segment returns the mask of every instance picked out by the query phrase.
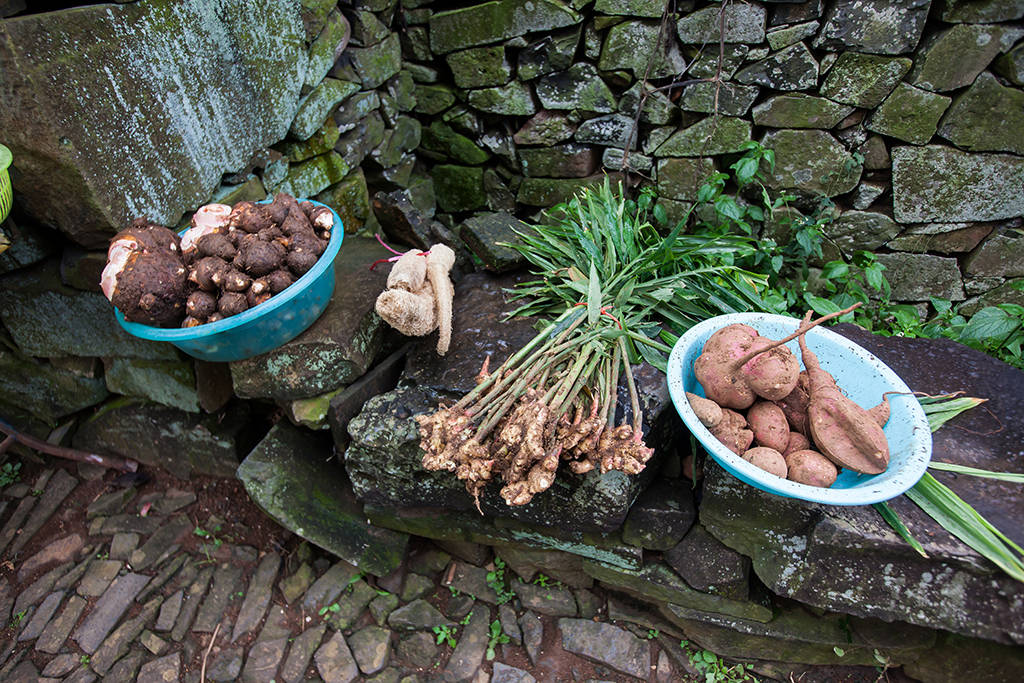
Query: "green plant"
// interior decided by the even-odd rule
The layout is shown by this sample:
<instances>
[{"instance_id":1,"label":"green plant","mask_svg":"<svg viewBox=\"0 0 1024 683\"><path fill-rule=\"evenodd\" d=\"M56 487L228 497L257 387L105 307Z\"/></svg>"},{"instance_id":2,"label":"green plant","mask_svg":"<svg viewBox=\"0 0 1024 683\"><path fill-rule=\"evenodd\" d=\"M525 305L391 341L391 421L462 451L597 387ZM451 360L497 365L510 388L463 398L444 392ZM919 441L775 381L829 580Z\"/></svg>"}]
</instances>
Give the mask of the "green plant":
<instances>
[{"instance_id":1,"label":"green plant","mask_svg":"<svg viewBox=\"0 0 1024 683\"><path fill-rule=\"evenodd\" d=\"M20 480L22 463L14 463L6 462L0 469L0 487L4 487L17 482Z\"/></svg>"},{"instance_id":2,"label":"green plant","mask_svg":"<svg viewBox=\"0 0 1024 683\"><path fill-rule=\"evenodd\" d=\"M328 605L321 607L318 611L318 615L326 619L329 613L336 613L340 611L339 603L335 602Z\"/></svg>"},{"instance_id":3,"label":"green plant","mask_svg":"<svg viewBox=\"0 0 1024 683\"><path fill-rule=\"evenodd\" d=\"M464 626L468 625L472 617L473 613L472 609L469 613L467 613L459 623Z\"/></svg>"},{"instance_id":4,"label":"green plant","mask_svg":"<svg viewBox=\"0 0 1024 683\"><path fill-rule=\"evenodd\" d=\"M544 588L549 587L550 578L542 573L538 573L534 579L532 583L540 586Z\"/></svg>"},{"instance_id":5,"label":"green plant","mask_svg":"<svg viewBox=\"0 0 1024 683\"><path fill-rule=\"evenodd\" d=\"M450 593L451 597L456 597L460 595L461 595L461 591L453 586L449 585L447 587Z\"/></svg>"},{"instance_id":6,"label":"green plant","mask_svg":"<svg viewBox=\"0 0 1024 683\"><path fill-rule=\"evenodd\" d=\"M454 649L457 644L456 636L457 634L457 627L454 627L443 624L442 625L431 627L436 636L436 644L440 645L443 643Z\"/></svg>"},{"instance_id":7,"label":"green plant","mask_svg":"<svg viewBox=\"0 0 1024 683\"><path fill-rule=\"evenodd\" d=\"M27 614L27 610L22 610L12 615L12 617L9 626L13 628L13 627L17 627Z\"/></svg>"},{"instance_id":8,"label":"green plant","mask_svg":"<svg viewBox=\"0 0 1024 683\"><path fill-rule=\"evenodd\" d=\"M88 665L91 660L90 656L86 654L82 654L79 658L79 661L82 666Z\"/></svg>"},{"instance_id":9,"label":"green plant","mask_svg":"<svg viewBox=\"0 0 1024 683\"><path fill-rule=\"evenodd\" d=\"M736 664L730 667L726 665L725 661L713 653L707 650L693 650L689 647L690 643L686 640L680 640L680 646L687 655L691 664L704 678L704 683L739 683L745 681L758 681L755 677L750 674L746 666L742 664Z\"/></svg>"},{"instance_id":10,"label":"green plant","mask_svg":"<svg viewBox=\"0 0 1024 683\"><path fill-rule=\"evenodd\" d=\"M346 585L345 590L347 592L351 592L354 588L355 584L364 579L366 575L365 571L359 571L349 579Z\"/></svg>"},{"instance_id":11,"label":"green plant","mask_svg":"<svg viewBox=\"0 0 1024 683\"><path fill-rule=\"evenodd\" d=\"M659 630L654 628L649 628L646 635L647 639L652 640L658 638L660 634Z\"/></svg>"},{"instance_id":12,"label":"green plant","mask_svg":"<svg viewBox=\"0 0 1024 683\"><path fill-rule=\"evenodd\" d=\"M499 557L495 555L494 562L494 569L487 572L486 579L487 585L493 589L497 596L497 604L504 604L515 598L515 593L510 588L506 579L505 574L506 563Z\"/></svg>"},{"instance_id":13,"label":"green plant","mask_svg":"<svg viewBox=\"0 0 1024 683\"><path fill-rule=\"evenodd\" d=\"M510 639L503 631L502 627L499 620L495 620L490 623L489 632L489 639L486 651L486 657L487 661L491 661L496 657L495 649L498 644L508 643Z\"/></svg>"}]
</instances>

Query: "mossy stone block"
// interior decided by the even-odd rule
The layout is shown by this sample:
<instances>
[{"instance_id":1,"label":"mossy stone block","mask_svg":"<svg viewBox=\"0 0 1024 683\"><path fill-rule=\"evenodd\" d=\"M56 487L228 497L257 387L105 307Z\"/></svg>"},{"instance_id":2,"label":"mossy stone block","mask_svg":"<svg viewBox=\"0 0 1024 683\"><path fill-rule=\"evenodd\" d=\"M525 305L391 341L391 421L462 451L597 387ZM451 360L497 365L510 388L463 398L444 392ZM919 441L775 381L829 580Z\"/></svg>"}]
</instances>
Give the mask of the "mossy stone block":
<instances>
[{"instance_id":1,"label":"mossy stone block","mask_svg":"<svg viewBox=\"0 0 1024 683\"><path fill-rule=\"evenodd\" d=\"M515 133L513 140L518 145L553 145L571 138L576 131L576 127L566 114L560 113L541 111L530 119Z\"/></svg>"},{"instance_id":2,"label":"mossy stone block","mask_svg":"<svg viewBox=\"0 0 1024 683\"><path fill-rule=\"evenodd\" d=\"M544 148L523 148L518 150L523 174L529 177L574 178L590 176L596 169L598 164L598 155L593 147L574 144L568 144Z\"/></svg>"},{"instance_id":3,"label":"mossy stone block","mask_svg":"<svg viewBox=\"0 0 1024 683\"><path fill-rule=\"evenodd\" d=\"M378 87L401 70L401 45L398 34L391 33L384 41L370 47L358 48L351 47L346 50L361 81L363 89L373 89Z\"/></svg>"},{"instance_id":4,"label":"mossy stone block","mask_svg":"<svg viewBox=\"0 0 1024 683\"><path fill-rule=\"evenodd\" d=\"M525 257L510 245L522 243L518 233L528 233L533 230L530 226L506 212L499 212L478 215L464 221L457 234L466 244L483 262L488 271L499 273L516 270L525 264Z\"/></svg>"},{"instance_id":5,"label":"mossy stone block","mask_svg":"<svg viewBox=\"0 0 1024 683\"><path fill-rule=\"evenodd\" d=\"M59 369L49 364L9 351L0 351L0 395L4 404L10 403L53 427L60 418L99 403L107 397L108 392L102 378L88 377L71 371Z\"/></svg>"},{"instance_id":6,"label":"mossy stone block","mask_svg":"<svg viewBox=\"0 0 1024 683\"><path fill-rule=\"evenodd\" d=\"M452 72L456 85L462 88L473 88L505 85L512 78L512 70L506 55L506 48L502 45L497 45L457 51L446 55L446 60Z\"/></svg>"},{"instance_id":7,"label":"mossy stone block","mask_svg":"<svg viewBox=\"0 0 1024 683\"><path fill-rule=\"evenodd\" d=\"M340 181L349 173L350 167L341 155L333 150L325 154L311 158L297 164L290 165L287 175L281 185L274 189L274 192L286 192L298 198L306 198L314 196L331 185Z\"/></svg>"},{"instance_id":8,"label":"mossy stone block","mask_svg":"<svg viewBox=\"0 0 1024 683\"><path fill-rule=\"evenodd\" d=\"M305 87L314 88L325 78L339 55L339 48L343 46L349 36L350 30L349 24L340 12L334 7L327 17L325 25L311 45L309 50L305 81Z\"/></svg>"},{"instance_id":9,"label":"mossy stone block","mask_svg":"<svg viewBox=\"0 0 1024 683\"><path fill-rule=\"evenodd\" d=\"M658 41L660 26L659 22L641 21L627 21L616 25L609 29L601 46L597 67L602 71L632 71L635 78L641 78L647 71L651 55L651 46L658 45L662 46L650 69L649 78L655 79L669 77L683 72L687 66L686 61L675 41Z\"/></svg>"},{"instance_id":10,"label":"mossy stone block","mask_svg":"<svg viewBox=\"0 0 1024 683\"><path fill-rule=\"evenodd\" d=\"M756 106L753 111L753 120L756 125L777 128L789 128L798 129L807 128L830 129L834 127L847 116L854 111L853 107L843 105L828 99L799 93L788 93L775 96Z\"/></svg>"},{"instance_id":11,"label":"mossy stone block","mask_svg":"<svg viewBox=\"0 0 1024 683\"><path fill-rule=\"evenodd\" d=\"M942 0L941 20L945 22L956 23L978 23L983 24L1017 20L1024 17L1024 6L1017 0Z\"/></svg>"},{"instance_id":12,"label":"mossy stone block","mask_svg":"<svg viewBox=\"0 0 1024 683\"><path fill-rule=\"evenodd\" d=\"M620 148L635 147L637 133L633 118L618 114L611 114L588 119L579 126L574 136L576 141L580 143L587 143Z\"/></svg>"},{"instance_id":13,"label":"mossy stone block","mask_svg":"<svg viewBox=\"0 0 1024 683\"><path fill-rule=\"evenodd\" d=\"M302 99L290 129L290 134L298 140L306 140L316 133L323 125L328 116L335 106L360 89L359 84L326 77L316 88Z\"/></svg>"},{"instance_id":14,"label":"mossy stone block","mask_svg":"<svg viewBox=\"0 0 1024 683\"><path fill-rule=\"evenodd\" d=\"M1007 27L981 24L958 24L945 31L931 35L922 44L914 56L914 63L907 79L912 85L935 92L947 92L971 84L999 53L1009 50L1019 33Z\"/></svg>"},{"instance_id":15,"label":"mossy stone block","mask_svg":"<svg viewBox=\"0 0 1024 683\"><path fill-rule=\"evenodd\" d=\"M741 151L743 147L751 138L752 127L749 121L735 117L721 117L716 120L710 116L676 133L657 148L655 155L661 157L697 157L730 153Z\"/></svg>"},{"instance_id":16,"label":"mossy stone block","mask_svg":"<svg viewBox=\"0 0 1024 683\"><path fill-rule=\"evenodd\" d=\"M659 0L597 0L594 8L596 12L607 15L628 16L636 16L650 18L660 18L664 10L664 4Z\"/></svg>"},{"instance_id":17,"label":"mossy stone block","mask_svg":"<svg viewBox=\"0 0 1024 683\"><path fill-rule=\"evenodd\" d=\"M300 162L331 151L340 136L341 131L334 119L329 117L319 130L311 136L301 142L287 141L275 146L289 162Z\"/></svg>"},{"instance_id":18,"label":"mossy stone block","mask_svg":"<svg viewBox=\"0 0 1024 683\"><path fill-rule=\"evenodd\" d=\"M892 152L894 218L902 223L975 221L997 220L1024 215L1024 194L1006 189L1024 187L1024 158L1012 155L968 153L938 144L920 147L896 147Z\"/></svg>"},{"instance_id":19,"label":"mossy stone block","mask_svg":"<svg viewBox=\"0 0 1024 683\"><path fill-rule=\"evenodd\" d=\"M855 162L845 147L826 131L816 130L784 130L769 131L762 139L762 146L775 150L775 167L767 176L767 185L772 188L798 190L809 195L835 196L854 190L860 178L863 166Z\"/></svg>"},{"instance_id":20,"label":"mossy stone block","mask_svg":"<svg viewBox=\"0 0 1024 683\"><path fill-rule=\"evenodd\" d=\"M810 21L804 23L786 26L780 29L769 31L765 36L771 50L776 51L812 36L817 32L820 25L819 21Z\"/></svg>"},{"instance_id":21,"label":"mossy stone block","mask_svg":"<svg viewBox=\"0 0 1024 683\"><path fill-rule=\"evenodd\" d=\"M603 183L605 178L604 173L584 178L524 178L519 187L516 198L518 202L529 206L548 207L566 201L583 188L588 187L598 187Z\"/></svg>"},{"instance_id":22,"label":"mossy stone block","mask_svg":"<svg viewBox=\"0 0 1024 683\"><path fill-rule=\"evenodd\" d=\"M786 91L812 89L818 84L819 64L803 43L797 43L739 70L735 75L735 80L741 83L751 85L755 84Z\"/></svg>"},{"instance_id":23,"label":"mossy stone block","mask_svg":"<svg viewBox=\"0 0 1024 683\"><path fill-rule=\"evenodd\" d=\"M936 94L901 82L871 116L865 127L869 130L914 144L926 144L936 132L940 119L950 104L951 98Z\"/></svg>"},{"instance_id":24,"label":"mossy stone block","mask_svg":"<svg viewBox=\"0 0 1024 683\"><path fill-rule=\"evenodd\" d=\"M714 164L711 159L703 158L669 158L659 160L657 167L657 185L659 196L684 201L695 201L700 187L714 171Z\"/></svg>"},{"instance_id":25,"label":"mossy stone block","mask_svg":"<svg viewBox=\"0 0 1024 683\"><path fill-rule=\"evenodd\" d=\"M484 169L480 167L445 165L434 166L431 172L439 207L442 211L468 211L486 207L486 197L483 187L483 179Z\"/></svg>"},{"instance_id":26,"label":"mossy stone block","mask_svg":"<svg viewBox=\"0 0 1024 683\"><path fill-rule=\"evenodd\" d=\"M484 150L466 136L459 133L440 120L434 120L428 128L424 130L420 149L438 154L447 159L453 160L462 164L473 165L482 164L491 157L490 153Z\"/></svg>"},{"instance_id":27,"label":"mossy stone block","mask_svg":"<svg viewBox=\"0 0 1024 683\"><path fill-rule=\"evenodd\" d=\"M545 76L536 85L537 96L546 110L576 110L603 113L615 112L616 104L615 96L592 65L585 63L574 64L568 70Z\"/></svg>"},{"instance_id":28,"label":"mossy stone block","mask_svg":"<svg viewBox=\"0 0 1024 683\"><path fill-rule=\"evenodd\" d=\"M884 100L910 69L912 63L911 59L900 57L888 57L849 52L845 52L840 56L828 73L820 90L821 95L838 102L864 108L874 108Z\"/></svg>"},{"instance_id":29,"label":"mossy stone block","mask_svg":"<svg viewBox=\"0 0 1024 683\"><path fill-rule=\"evenodd\" d=\"M901 54L914 49L921 37L929 11L931 2L909 2L893 3L888 0L835 0L829 4L822 28L815 43L815 47L831 50L849 49L867 53L884 54Z\"/></svg>"},{"instance_id":30,"label":"mossy stone block","mask_svg":"<svg viewBox=\"0 0 1024 683\"><path fill-rule=\"evenodd\" d=\"M647 96L644 102L640 118L642 122L660 126L670 123L678 112L676 105L662 92L651 92L648 87ZM635 115L643 93L643 83L637 83L624 92L619 100L619 111L627 115Z\"/></svg>"},{"instance_id":31,"label":"mossy stone block","mask_svg":"<svg viewBox=\"0 0 1024 683\"><path fill-rule=\"evenodd\" d=\"M1024 156L1024 92L1018 89L1001 85L994 76L986 72L979 75L972 86L965 92L958 96L940 124L939 134L960 148L973 151L1010 152Z\"/></svg>"},{"instance_id":32,"label":"mossy stone block","mask_svg":"<svg viewBox=\"0 0 1024 683\"><path fill-rule=\"evenodd\" d=\"M712 113L716 111L716 95L718 113L725 116L744 116L747 112L759 94L759 87L726 83L722 83L720 88L716 88L716 84L709 82L700 82L686 87L678 101L679 107L685 110L703 113Z\"/></svg>"},{"instance_id":33,"label":"mossy stone block","mask_svg":"<svg viewBox=\"0 0 1024 683\"><path fill-rule=\"evenodd\" d=\"M340 182L333 185L315 196L316 200L328 205L337 213L343 224L346 235L358 232L366 226L373 225L376 221L370 205L370 201L364 172L361 168L357 168Z\"/></svg>"},{"instance_id":34,"label":"mossy stone block","mask_svg":"<svg viewBox=\"0 0 1024 683\"><path fill-rule=\"evenodd\" d=\"M579 23L582 19L578 13L558 0L496 0L477 5L432 14L429 21L430 47L435 54L444 54L464 48L495 43L537 31L549 31Z\"/></svg>"},{"instance_id":35,"label":"mossy stone block","mask_svg":"<svg viewBox=\"0 0 1024 683\"><path fill-rule=\"evenodd\" d=\"M142 398L190 412L200 412L194 367L191 361L160 361L112 358L105 362L105 380L108 388L111 392L128 396Z\"/></svg>"},{"instance_id":36,"label":"mossy stone block","mask_svg":"<svg viewBox=\"0 0 1024 683\"><path fill-rule=\"evenodd\" d=\"M517 116L526 116L533 115L536 111L536 107L530 86L515 80L506 85L469 91L468 98L469 104L480 111L497 114Z\"/></svg>"},{"instance_id":37,"label":"mossy stone block","mask_svg":"<svg viewBox=\"0 0 1024 683\"><path fill-rule=\"evenodd\" d=\"M567 69L572 63L580 40L581 31L578 27L554 33L520 50L518 58L517 77L521 80L528 80Z\"/></svg>"},{"instance_id":38,"label":"mossy stone block","mask_svg":"<svg viewBox=\"0 0 1024 683\"><path fill-rule=\"evenodd\" d=\"M1024 42L997 59L993 64L993 70L1017 86L1024 86Z\"/></svg>"},{"instance_id":39,"label":"mossy stone block","mask_svg":"<svg viewBox=\"0 0 1024 683\"><path fill-rule=\"evenodd\" d=\"M448 86L441 84L422 84L418 83L415 88L416 105L413 110L417 113L433 116L446 110L455 103L456 97L452 89Z\"/></svg>"},{"instance_id":40,"label":"mossy stone block","mask_svg":"<svg viewBox=\"0 0 1024 683\"><path fill-rule=\"evenodd\" d=\"M720 8L712 6L687 14L677 22L676 27L679 40L684 44L694 44L699 45L717 43L717 42L755 44L763 42L765 38L766 11L763 6L752 4L726 5L724 15L724 31L720 32Z\"/></svg>"}]
</instances>

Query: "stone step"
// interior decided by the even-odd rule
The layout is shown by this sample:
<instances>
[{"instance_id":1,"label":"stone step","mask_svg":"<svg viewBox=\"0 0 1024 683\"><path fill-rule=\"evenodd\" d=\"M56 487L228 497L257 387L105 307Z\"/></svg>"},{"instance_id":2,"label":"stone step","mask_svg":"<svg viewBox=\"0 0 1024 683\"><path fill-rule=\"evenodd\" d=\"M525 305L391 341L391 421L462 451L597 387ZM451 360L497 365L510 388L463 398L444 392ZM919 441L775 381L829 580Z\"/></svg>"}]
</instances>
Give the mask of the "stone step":
<instances>
[{"instance_id":1,"label":"stone step","mask_svg":"<svg viewBox=\"0 0 1024 683\"><path fill-rule=\"evenodd\" d=\"M110 585L96 603L90 613L75 632L73 638L86 653L93 654L131 605L136 596L149 580L149 576L131 573L119 577Z\"/></svg>"}]
</instances>

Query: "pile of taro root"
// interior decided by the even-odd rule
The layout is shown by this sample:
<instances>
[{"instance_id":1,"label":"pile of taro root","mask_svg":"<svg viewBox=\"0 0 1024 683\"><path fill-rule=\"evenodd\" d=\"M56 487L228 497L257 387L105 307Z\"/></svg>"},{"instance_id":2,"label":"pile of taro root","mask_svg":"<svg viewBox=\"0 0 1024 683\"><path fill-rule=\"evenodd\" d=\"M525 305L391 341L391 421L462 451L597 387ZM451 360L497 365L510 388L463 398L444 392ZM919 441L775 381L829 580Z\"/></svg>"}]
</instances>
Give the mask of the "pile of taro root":
<instances>
[{"instance_id":1,"label":"pile of taro root","mask_svg":"<svg viewBox=\"0 0 1024 683\"><path fill-rule=\"evenodd\" d=\"M281 192L268 205L245 201L235 205L211 204L199 208L191 220L191 227L179 238L174 231L139 217L114 237L108 250L108 260L100 281L103 292L128 321L159 327L191 327L224 319L256 306L279 293L312 268L326 249L333 226L333 215L329 208L298 200Z\"/></svg>"},{"instance_id":2,"label":"pile of taro root","mask_svg":"<svg viewBox=\"0 0 1024 683\"><path fill-rule=\"evenodd\" d=\"M726 447L754 465L777 476L810 486L829 487L837 479L839 467L866 474L879 474L889 466L889 448L882 428L889 417L889 403L884 395L876 407L865 410L842 393L831 374L821 368L817 356L806 347L805 332L818 323L848 311L841 311L811 323L809 312L795 334L777 341L763 337L749 325L733 324L716 331L705 344L693 368L707 398L686 394L697 417ZM797 357L783 344L798 337L805 371L801 371Z\"/></svg>"}]
</instances>

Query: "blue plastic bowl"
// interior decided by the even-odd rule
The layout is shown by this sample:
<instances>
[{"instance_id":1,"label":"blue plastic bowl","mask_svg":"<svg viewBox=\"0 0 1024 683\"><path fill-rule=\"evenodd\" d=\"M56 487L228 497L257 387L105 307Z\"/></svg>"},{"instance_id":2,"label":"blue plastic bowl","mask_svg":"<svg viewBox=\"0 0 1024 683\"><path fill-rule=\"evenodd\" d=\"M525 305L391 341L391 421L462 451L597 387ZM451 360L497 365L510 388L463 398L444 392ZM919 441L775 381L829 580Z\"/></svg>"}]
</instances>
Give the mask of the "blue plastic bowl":
<instances>
[{"instance_id":1,"label":"blue plastic bowl","mask_svg":"<svg viewBox=\"0 0 1024 683\"><path fill-rule=\"evenodd\" d=\"M879 403L884 391L904 392L909 395L890 395L891 415L883 430L890 446L890 462L886 471L877 475L865 475L842 469L835 483L829 488L814 487L780 478L747 462L727 448L700 423L685 396L687 391L704 397L704 391L694 376L693 365L710 335L722 327L736 323L748 324L765 337L780 339L794 332L800 323L797 319L773 314L742 313L719 316L700 323L689 330L677 341L670 355L667 369L670 395L682 420L711 456L732 475L756 488L782 496L835 505L864 505L888 500L904 492L915 484L924 473L931 456L932 443L930 430L922 408L905 383L889 368L866 350L843 337L819 326L808 332L805 338L809 348L817 355L822 368L834 376L840 388L858 405L869 408ZM786 345L800 358L799 344L795 339Z\"/></svg>"},{"instance_id":2,"label":"blue plastic bowl","mask_svg":"<svg viewBox=\"0 0 1024 683\"><path fill-rule=\"evenodd\" d=\"M331 209L334 222L327 248L313 267L287 288L256 307L222 320L189 328L161 328L126 321L121 311L115 308L115 317L122 327L131 334L142 339L169 342L191 356L202 360L220 362L237 361L267 352L294 338L307 329L322 313L332 297L335 282L334 261L343 241L344 227L338 214ZM322 206L327 206L318 202L300 199Z\"/></svg>"}]
</instances>

